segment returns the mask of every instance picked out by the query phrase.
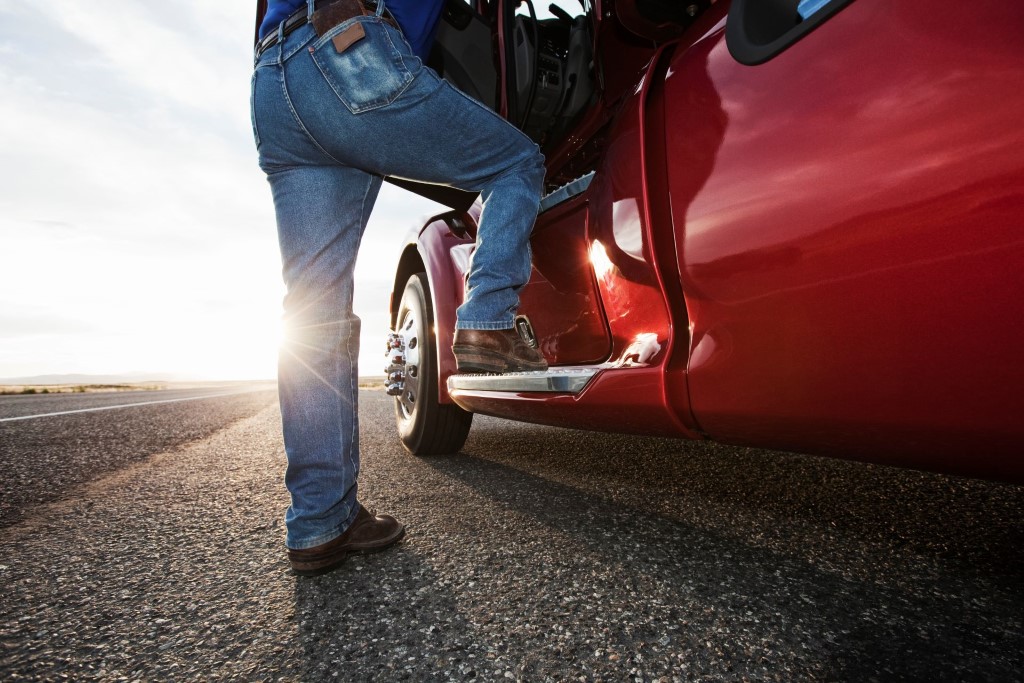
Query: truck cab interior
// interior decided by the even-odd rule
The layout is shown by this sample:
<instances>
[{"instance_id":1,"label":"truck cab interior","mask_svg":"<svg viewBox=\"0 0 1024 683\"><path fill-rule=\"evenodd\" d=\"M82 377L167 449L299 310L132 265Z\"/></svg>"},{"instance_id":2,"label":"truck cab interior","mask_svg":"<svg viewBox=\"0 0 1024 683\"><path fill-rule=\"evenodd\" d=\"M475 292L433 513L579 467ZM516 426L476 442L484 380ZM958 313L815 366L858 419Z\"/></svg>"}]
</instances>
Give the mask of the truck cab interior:
<instances>
[{"instance_id":1,"label":"truck cab interior","mask_svg":"<svg viewBox=\"0 0 1024 683\"><path fill-rule=\"evenodd\" d=\"M429 64L449 82L503 115L541 145L564 133L595 96L592 0L558 0L545 7L539 6L542 1L448 0ZM498 29L506 31L505 54L499 55ZM502 79L499 70L502 63L506 64L507 76Z\"/></svg>"}]
</instances>

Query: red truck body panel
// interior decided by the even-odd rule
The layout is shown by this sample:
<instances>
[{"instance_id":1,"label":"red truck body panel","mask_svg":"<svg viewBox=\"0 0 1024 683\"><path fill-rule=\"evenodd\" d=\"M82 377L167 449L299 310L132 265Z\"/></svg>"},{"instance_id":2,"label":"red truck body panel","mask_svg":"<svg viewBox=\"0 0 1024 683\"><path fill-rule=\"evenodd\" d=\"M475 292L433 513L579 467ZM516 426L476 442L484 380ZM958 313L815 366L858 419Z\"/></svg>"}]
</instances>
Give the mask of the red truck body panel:
<instances>
[{"instance_id":1,"label":"red truck body panel","mask_svg":"<svg viewBox=\"0 0 1024 683\"><path fill-rule=\"evenodd\" d=\"M1022 299L1024 292L1024 88L1024 9L1015 3L976 2L954 22L939 17L932 2L859 0L777 58L755 68L739 66L727 50L722 29L713 32L675 58L665 85L668 124L669 179L678 260L693 328L688 375L694 415L707 435L730 442L862 457L899 464L1000 477L1020 476L1024 435L1020 386L1024 383ZM695 166L684 159L710 160Z\"/></svg>"},{"instance_id":2,"label":"red truck body panel","mask_svg":"<svg viewBox=\"0 0 1024 683\"><path fill-rule=\"evenodd\" d=\"M920 0L855 0L785 50L756 67L739 63L725 44L729 2L714 3L680 38L655 46L614 23L614 6L603 2L596 43L606 89L569 135L545 147L552 184L564 183L589 166L596 174L586 192L539 216L533 242L536 268L521 300L551 365L589 365L602 370L579 395L460 390L452 399L470 411L570 427L671 435L830 455L1024 482L1024 365L1019 354L1024 345L1024 126L1024 5L987 0L966 6ZM439 344L462 296L456 257L437 235L419 240L435 298ZM441 350L442 401L450 400L442 384L453 369L449 349Z\"/></svg>"}]
</instances>

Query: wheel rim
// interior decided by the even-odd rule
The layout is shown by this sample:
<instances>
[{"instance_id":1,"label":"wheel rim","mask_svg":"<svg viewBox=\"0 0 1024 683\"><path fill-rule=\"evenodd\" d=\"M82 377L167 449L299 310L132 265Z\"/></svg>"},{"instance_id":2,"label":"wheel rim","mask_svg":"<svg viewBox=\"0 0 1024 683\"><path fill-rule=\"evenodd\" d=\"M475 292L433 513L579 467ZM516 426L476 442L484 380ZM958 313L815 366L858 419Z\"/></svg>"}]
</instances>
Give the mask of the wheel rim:
<instances>
[{"instance_id":1,"label":"wheel rim","mask_svg":"<svg viewBox=\"0 0 1024 683\"><path fill-rule=\"evenodd\" d=\"M404 385L400 395L395 398L404 420L411 420L415 414L416 404L420 397L421 373L420 360L423 341L422 337L424 329L415 303L407 300L403 302L405 311L397 331L404 341L405 357Z\"/></svg>"}]
</instances>

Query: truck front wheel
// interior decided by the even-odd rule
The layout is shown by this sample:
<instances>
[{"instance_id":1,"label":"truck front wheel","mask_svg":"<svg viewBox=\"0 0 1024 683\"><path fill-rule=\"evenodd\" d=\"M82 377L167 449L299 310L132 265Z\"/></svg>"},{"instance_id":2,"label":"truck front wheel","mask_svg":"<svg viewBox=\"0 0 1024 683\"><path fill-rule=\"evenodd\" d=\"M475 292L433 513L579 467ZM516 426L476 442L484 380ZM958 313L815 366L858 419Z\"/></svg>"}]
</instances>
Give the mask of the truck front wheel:
<instances>
[{"instance_id":1,"label":"truck front wheel","mask_svg":"<svg viewBox=\"0 0 1024 683\"><path fill-rule=\"evenodd\" d=\"M440 404L438 398L437 344L434 329L435 324L426 273L415 273L407 281L398 312L395 330L389 341L389 356L391 363L387 388L395 397L395 410L397 425L403 445L411 453L418 456L438 455L456 453L462 448L468 435L473 415L454 404Z\"/></svg>"}]
</instances>

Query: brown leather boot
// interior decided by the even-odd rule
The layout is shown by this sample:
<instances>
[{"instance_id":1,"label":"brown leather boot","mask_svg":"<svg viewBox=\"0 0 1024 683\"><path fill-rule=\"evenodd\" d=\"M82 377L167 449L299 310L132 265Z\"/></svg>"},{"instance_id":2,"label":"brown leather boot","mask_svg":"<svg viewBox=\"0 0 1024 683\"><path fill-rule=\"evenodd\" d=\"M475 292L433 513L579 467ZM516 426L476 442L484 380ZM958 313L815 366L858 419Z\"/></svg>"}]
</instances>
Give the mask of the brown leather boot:
<instances>
[{"instance_id":1,"label":"brown leather boot","mask_svg":"<svg viewBox=\"0 0 1024 683\"><path fill-rule=\"evenodd\" d=\"M549 366L541 353L527 344L514 329L496 330L476 330L458 329L454 336L453 351L456 358L458 371L462 373L501 373L535 371L544 371Z\"/></svg>"},{"instance_id":2,"label":"brown leather boot","mask_svg":"<svg viewBox=\"0 0 1024 683\"><path fill-rule=\"evenodd\" d=\"M387 548L396 543L403 537L405 529L395 518L389 515L376 515L360 505L356 518L347 530L340 536L326 543L307 549L297 550L288 548L287 552L294 573L304 576L312 576L327 572L340 566L349 555L376 552Z\"/></svg>"}]
</instances>

